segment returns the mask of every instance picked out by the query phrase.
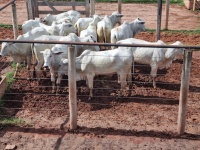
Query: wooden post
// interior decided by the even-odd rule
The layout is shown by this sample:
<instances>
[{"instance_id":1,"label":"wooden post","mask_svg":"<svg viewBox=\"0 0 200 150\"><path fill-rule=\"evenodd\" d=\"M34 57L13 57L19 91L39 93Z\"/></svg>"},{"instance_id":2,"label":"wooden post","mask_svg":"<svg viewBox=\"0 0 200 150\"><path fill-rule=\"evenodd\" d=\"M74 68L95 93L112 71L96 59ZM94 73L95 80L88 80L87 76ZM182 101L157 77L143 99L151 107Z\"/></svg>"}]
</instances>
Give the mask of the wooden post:
<instances>
[{"instance_id":1,"label":"wooden post","mask_svg":"<svg viewBox=\"0 0 200 150\"><path fill-rule=\"evenodd\" d=\"M26 4L28 16L28 21L30 19L34 19L34 9L32 5L32 1L30 0L26 0Z\"/></svg>"},{"instance_id":2,"label":"wooden post","mask_svg":"<svg viewBox=\"0 0 200 150\"><path fill-rule=\"evenodd\" d=\"M73 46L69 46L68 49L68 61L69 59L68 68L68 77L69 81L68 79L69 95L69 101L70 117L70 129L72 129L72 130L77 128L77 103L76 86L76 73L75 64L76 66L75 61L75 47Z\"/></svg>"},{"instance_id":3,"label":"wooden post","mask_svg":"<svg viewBox=\"0 0 200 150\"><path fill-rule=\"evenodd\" d=\"M76 9L75 6L72 6L72 9L75 10ZM71 0L71 2L75 2L75 0Z\"/></svg>"},{"instance_id":4,"label":"wooden post","mask_svg":"<svg viewBox=\"0 0 200 150\"><path fill-rule=\"evenodd\" d=\"M13 29L14 35L14 39L17 39L18 35L18 27L17 18L16 5L14 1L12 4L12 17Z\"/></svg>"},{"instance_id":5,"label":"wooden post","mask_svg":"<svg viewBox=\"0 0 200 150\"><path fill-rule=\"evenodd\" d=\"M122 1L120 0L118 0L118 11L121 15L121 13Z\"/></svg>"},{"instance_id":6,"label":"wooden post","mask_svg":"<svg viewBox=\"0 0 200 150\"><path fill-rule=\"evenodd\" d=\"M160 33L161 27L161 23L162 9L162 0L158 0L158 8L157 17L157 21L156 34L156 41L160 40Z\"/></svg>"},{"instance_id":7,"label":"wooden post","mask_svg":"<svg viewBox=\"0 0 200 150\"><path fill-rule=\"evenodd\" d=\"M193 3L193 10L194 12L196 8L196 4L197 0L194 0Z\"/></svg>"},{"instance_id":8,"label":"wooden post","mask_svg":"<svg viewBox=\"0 0 200 150\"><path fill-rule=\"evenodd\" d=\"M178 129L178 134L181 135L184 133L185 129L186 117L187 103L187 99L189 88L190 74L192 58L192 51L186 50L188 51L184 51L184 57L182 71L181 83L180 94L179 106L178 119L178 126L177 131Z\"/></svg>"},{"instance_id":9,"label":"wooden post","mask_svg":"<svg viewBox=\"0 0 200 150\"><path fill-rule=\"evenodd\" d=\"M90 16L94 15L95 13L95 0L90 0Z\"/></svg>"},{"instance_id":10,"label":"wooden post","mask_svg":"<svg viewBox=\"0 0 200 150\"><path fill-rule=\"evenodd\" d=\"M89 17L90 13L90 7L89 0L85 0L86 5L85 6L86 13L86 17Z\"/></svg>"},{"instance_id":11,"label":"wooden post","mask_svg":"<svg viewBox=\"0 0 200 150\"><path fill-rule=\"evenodd\" d=\"M38 0L34 0L34 17L38 17L39 19L39 15L38 4Z\"/></svg>"},{"instance_id":12,"label":"wooden post","mask_svg":"<svg viewBox=\"0 0 200 150\"><path fill-rule=\"evenodd\" d=\"M168 25L169 15L169 10L170 0L166 0L166 18L165 22L166 20L165 25L165 29L168 29Z\"/></svg>"}]
</instances>

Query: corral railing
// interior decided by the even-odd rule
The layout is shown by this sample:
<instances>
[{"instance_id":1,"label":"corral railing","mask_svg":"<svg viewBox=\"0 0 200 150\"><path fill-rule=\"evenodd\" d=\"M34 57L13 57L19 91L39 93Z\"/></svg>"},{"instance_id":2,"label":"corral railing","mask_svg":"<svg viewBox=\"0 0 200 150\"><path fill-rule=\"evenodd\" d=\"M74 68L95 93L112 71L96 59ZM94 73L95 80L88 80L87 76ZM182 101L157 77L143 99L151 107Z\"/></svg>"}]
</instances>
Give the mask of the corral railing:
<instances>
[{"instance_id":1,"label":"corral railing","mask_svg":"<svg viewBox=\"0 0 200 150\"><path fill-rule=\"evenodd\" d=\"M26 1L28 16L29 19L34 19L35 17L39 17L40 14L56 14L60 13L65 12L72 9L75 10L79 11L82 14L87 16L87 18L90 14L90 9L93 8L92 10L94 10L94 2L93 4L92 2L90 6L89 0L84 0L81 2L76 2L75 0L67 1L68 2L60 1L55 1L55 2L44 0L26 0ZM49 10L42 10L41 7L45 7L46 6L51 9ZM85 10L81 9L82 10L78 10L77 7L84 7ZM64 9L57 9L61 6L66 8Z\"/></svg>"},{"instance_id":2,"label":"corral railing","mask_svg":"<svg viewBox=\"0 0 200 150\"><path fill-rule=\"evenodd\" d=\"M68 81L69 93L69 99L70 119L70 128L72 129L76 129L77 127L77 95L76 91L77 91L75 75L76 75L75 64L75 49L74 45L86 45L107 46L117 46L134 47L138 47L165 48L185 48L184 53L181 80L181 84L179 102L178 123L177 132L181 135L183 134L185 130L186 116L187 103L187 99L189 88L190 75L192 56L192 52L196 50L200 49L200 46L185 46L165 45L154 45L134 44L119 44L99 43L85 43L57 41L26 41L6 40L0 40L0 42L4 42L25 43L34 43L55 44L63 44L68 45L68 56L69 64L68 77L69 83Z\"/></svg>"},{"instance_id":3,"label":"corral railing","mask_svg":"<svg viewBox=\"0 0 200 150\"><path fill-rule=\"evenodd\" d=\"M18 35L18 28L17 17L16 6L15 1L17 0L10 0L7 4L0 8L0 11L4 10L6 8L11 5L12 7L12 19L13 29L14 35L14 39L16 39Z\"/></svg>"}]
</instances>

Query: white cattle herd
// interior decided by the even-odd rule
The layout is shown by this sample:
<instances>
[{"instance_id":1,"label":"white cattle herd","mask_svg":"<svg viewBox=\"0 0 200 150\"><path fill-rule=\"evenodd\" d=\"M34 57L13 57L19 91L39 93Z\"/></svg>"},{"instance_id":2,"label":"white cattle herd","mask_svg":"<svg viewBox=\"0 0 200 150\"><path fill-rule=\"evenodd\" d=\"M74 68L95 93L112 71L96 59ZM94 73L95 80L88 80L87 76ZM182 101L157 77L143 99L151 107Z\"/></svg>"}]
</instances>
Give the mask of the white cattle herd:
<instances>
[{"instance_id":1,"label":"white cattle herd","mask_svg":"<svg viewBox=\"0 0 200 150\"><path fill-rule=\"evenodd\" d=\"M22 27L23 35L18 36L17 40L25 40L59 41L76 42L92 42L126 44L144 44L167 45L162 41L160 40L154 43L134 38L134 36L138 33L146 30L145 21L138 17L131 22L120 22L123 15L117 12L113 12L110 16L105 16L103 17L96 14L90 17L81 18L81 14L77 11L72 10L56 15L47 14L45 17L38 20L30 20L23 22ZM160 48L138 47L116 47L112 46L110 50L102 50L99 46L75 45L76 57L76 80L85 80L90 91L89 98L92 98L93 80L96 75L118 74L118 81L121 85L121 90L120 95L125 88L128 82L130 88L132 81L131 69L133 65L133 73L134 71L134 62L150 65L151 69L151 75L153 78L153 87L156 88L155 78L157 74L158 69L168 68L177 55L183 54L183 49L173 48ZM27 61L27 68L29 72L29 78L31 78L30 67L32 58L36 58L37 64L35 67L36 77L39 81L40 78L38 72L42 70L43 67L48 67L50 70L52 86L52 92L59 93L59 87L63 74L68 74L68 56L67 49L68 45L59 44L23 43L19 43L3 42L1 49L1 56L12 56L13 61L17 63L17 67L14 76L16 78L19 65L22 61ZM181 42L177 41L171 45L183 45ZM58 75L56 81L56 74Z\"/></svg>"}]
</instances>

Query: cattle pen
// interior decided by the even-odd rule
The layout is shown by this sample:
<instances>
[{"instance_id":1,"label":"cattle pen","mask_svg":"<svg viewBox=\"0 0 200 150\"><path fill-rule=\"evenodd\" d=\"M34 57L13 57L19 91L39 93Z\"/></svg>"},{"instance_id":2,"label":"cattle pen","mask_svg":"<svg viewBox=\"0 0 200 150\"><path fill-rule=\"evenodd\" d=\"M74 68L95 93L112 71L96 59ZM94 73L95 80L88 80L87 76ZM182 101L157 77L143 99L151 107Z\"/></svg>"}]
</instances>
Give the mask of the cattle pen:
<instances>
[{"instance_id":1,"label":"cattle pen","mask_svg":"<svg viewBox=\"0 0 200 150\"><path fill-rule=\"evenodd\" d=\"M192 51L200 49L200 47L198 46L184 46L164 45L160 46L156 45L134 44L119 44L99 43L86 43L80 42L82 43L73 42L53 41L45 42L47 41L30 41L10 40L0 40L0 42L4 42L25 43L34 43L55 44L62 44L69 45L68 51L69 55L68 57L69 61L68 67L69 67L68 79L69 103L69 112L70 118L69 116L70 129L75 130L77 127L77 91L76 82L75 55L75 45L86 45L107 46L113 46L134 47L148 47L159 48L157 47L166 48L185 48L183 60L183 65L182 69L180 93L179 102L178 125L177 130L177 131L179 135L183 135L185 130L186 115L188 94L189 90L190 73L191 69L192 55Z\"/></svg>"},{"instance_id":2,"label":"cattle pen","mask_svg":"<svg viewBox=\"0 0 200 150\"><path fill-rule=\"evenodd\" d=\"M0 69L1 73L0 80L6 78L7 87L4 95L0 100L0 149L4 149L12 147L15 149L82 149L110 149L108 150L128 149L200 149L199 140L200 142L200 87L199 72L200 60L199 43L200 39L199 28L199 15L198 11L192 11L176 4L172 4L170 0L168 30L165 30L165 19L167 9L165 5L162 6L161 40L168 44L162 47L172 47L171 42L180 41L185 45L176 47L185 48L184 55L178 56L168 68L157 70L156 85L155 89L152 84L151 69L149 65L135 63L132 75L132 86L126 88L123 92L122 96L118 96L120 93L120 85L117 74L109 75L98 75L94 77L93 98L89 100L89 92L87 86L87 82L83 80L77 81L73 80L76 73L72 70L73 76L67 74L63 75L60 85L60 90L58 94L52 92L52 84L50 71L46 69L46 75L39 71L40 77L36 78L34 73L35 59L32 60L31 69L31 78L27 80L29 74L26 67L26 63L21 63L18 74L14 79L13 76L16 66L10 56L0 57ZM147 32L142 32L134 38L154 42L156 35L155 33L157 20L157 2L152 4L130 3L122 3L121 11L123 15L122 21L131 21L137 17L140 17L145 20L145 24L148 29ZM24 41L14 40L9 40L6 38L15 39L13 33L11 4L0 12L0 45L4 42L24 44ZM96 0L95 7L95 13L102 16L109 15L114 11L118 10L118 2L104 3ZM17 15L17 19L19 26L19 34L23 33L20 26L28 17L26 5L26 0L16 0ZM75 42L64 42L63 44L68 46L69 54L73 56L74 49L79 43ZM52 43L63 43L60 41L37 41L26 41L32 43L38 42L44 45ZM82 43L80 44L89 45L111 46L111 44L105 43ZM118 46L123 47L133 46L148 47L155 46L141 45L133 45L125 44ZM0 9L6 3L13 0L4 0L0 2ZM73 63L71 63L70 67L74 68ZM96 55L92 57L96 60Z\"/></svg>"}]
</instances>

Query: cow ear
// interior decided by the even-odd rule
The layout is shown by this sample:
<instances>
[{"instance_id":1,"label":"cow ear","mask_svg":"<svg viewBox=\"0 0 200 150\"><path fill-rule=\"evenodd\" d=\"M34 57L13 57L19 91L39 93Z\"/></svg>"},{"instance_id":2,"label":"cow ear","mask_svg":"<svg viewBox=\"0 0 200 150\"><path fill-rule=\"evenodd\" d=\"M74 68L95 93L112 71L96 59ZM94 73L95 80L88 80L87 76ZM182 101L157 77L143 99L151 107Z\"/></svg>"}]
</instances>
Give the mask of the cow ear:
<instances>
[{"instance_id":1,"label":"cow ear","mask_svg":"<svg viewBox=\"0 0 200 150\"><path fill-rule=\"evenodd\" d=\"M68 24L68 27L72 27L73 25L72 24Z\"/></svg>"},{"instance_id":2,"label":"cow ear","mask_svg":"<svg viewBox=\"0 0 200 150\"><path fill-rule=\"evenodd\" d=\"M40 53L44 54L44 51L40 51Z\"/></svg>"},{"instance_id":3,"label":"cow ear","mask_svg":"<svg viewBox=\"0 0 200 150\"><path fill-rule=\"evenodd\" d=\"M58 52L53 52L54 54L59 55L63 53L64 52L56 51Z\"/></svg>"},{"instance_id":4,"label":"cow ear","mask_svg":"<svg viewBox=\"0 0 200 150\"><path fill-rule=\"evenodd\" d=\"M118 14L115 16L119 17L123 17L123 15L122 14Z\"/></svg>"}]
</instances>

